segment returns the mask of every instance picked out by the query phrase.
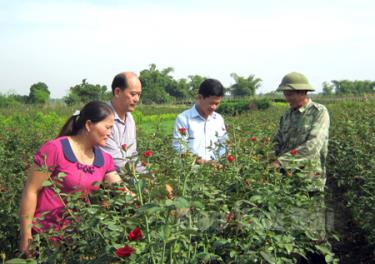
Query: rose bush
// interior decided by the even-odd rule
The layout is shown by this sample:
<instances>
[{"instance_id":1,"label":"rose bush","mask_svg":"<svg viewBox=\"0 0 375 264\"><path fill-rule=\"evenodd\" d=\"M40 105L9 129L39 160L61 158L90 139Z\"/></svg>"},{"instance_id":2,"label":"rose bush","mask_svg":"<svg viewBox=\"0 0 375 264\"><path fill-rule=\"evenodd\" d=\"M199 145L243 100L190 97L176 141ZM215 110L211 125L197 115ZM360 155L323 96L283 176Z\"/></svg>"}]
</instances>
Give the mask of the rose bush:
<instances>
[{"instance_id":1,"label":"rose bush","mask_svg":"<svg viewBox=\"0 0 375 264\"><path fill-rule=\"evenodd\" d=\"M219 161L223 166L195 165L195 157L191 155L180 156L175 154L170 146L172 123L168 134L157 129L146 132L140 123L139 146L140 161L146 164L148 173L139 174L133 169L135 165L130 163L123 176L129 187L137 196L136 200L125 194L122 186L104 187L89 196L90 203L82 199L79 193L67 197L72 215L64 216L74 223L63 230L36 235L34 245L38 250L38 262L73 262L108 263L125 261L131 263L198 262L234 263L239 262L293 263L309 251L322 252L330 262L334 257L328 243L318 244L314 228L309 228L304 219L296 214L295 207L303 210L315 203L309 195L310 182L299 170L291 177L284 177L268 163L273 159L271 138L276 129L280 113L286 108L282 106L264 111L254 111L250 114L226 117L230 137L231 155L236 158L230 164L225 156ZM374 105L350 107L343 105L329 105L332 123L328 172L340 186L356 220L369 234L370 243L374 242L372 226L375 209L372 202L374 181L371 172L375 171L372 152L374 148ZM25 178L24 172L31 164L33 155L41 144L56 135L65 118L53 113L45 114L31 111L0 116L0 129L5 132L0 135L0 209L0 251L7 259L17 257L18 237L18 205ZM51 237L62 237L61 243L52 242Z\"/></svg>"}]
</instances>

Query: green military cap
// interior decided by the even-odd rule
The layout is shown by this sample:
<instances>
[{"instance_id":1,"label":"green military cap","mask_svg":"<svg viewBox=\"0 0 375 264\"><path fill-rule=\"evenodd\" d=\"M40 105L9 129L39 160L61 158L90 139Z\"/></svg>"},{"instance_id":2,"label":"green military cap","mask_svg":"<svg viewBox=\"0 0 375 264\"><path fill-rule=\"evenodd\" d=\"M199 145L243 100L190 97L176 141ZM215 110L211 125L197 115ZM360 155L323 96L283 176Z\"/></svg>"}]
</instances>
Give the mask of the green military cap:
<instances>
[{"instance_id":1,"label":"green military cap","mask_svg":"<svg viewBox=\"0 0 375 264\"><path fill-rule=\"evenodd\" d=\"M308 80L303 74L296 72L291 72L284 76L277 90L278 91L285 91L289 90L290 91L297 90L310 91L314 91L315 89L309 84Z\"/></svg>"}]
</instances>

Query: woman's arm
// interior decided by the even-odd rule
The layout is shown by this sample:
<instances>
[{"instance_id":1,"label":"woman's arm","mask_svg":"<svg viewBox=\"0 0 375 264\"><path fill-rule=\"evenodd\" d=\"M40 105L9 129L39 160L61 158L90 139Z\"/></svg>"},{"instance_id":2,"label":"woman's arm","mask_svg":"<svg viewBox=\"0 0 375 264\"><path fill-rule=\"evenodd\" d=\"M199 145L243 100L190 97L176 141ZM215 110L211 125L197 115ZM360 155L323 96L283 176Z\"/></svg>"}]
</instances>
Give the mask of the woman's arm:
<instances>
[{"instance_id":1,"label":"woman's arm","mask_svg":"<svg viewBox=\"0 0 375 264\"><path fill-rule=\"evenodd\" d=\"M121 178L116 171L112 171L114 172L107 173L105 176L105 183L109 185L116 183L120 183L123 182ZM129 190L125 185L124 188L124 192L134 197L135 195L134 193Z\"/></svg>"},{"instance_id":2,"label":"woman's arm","mask_svg":"<svg viewBox=\"0 0 375 264\"><path fill-rule=\"evenodd\" d=\"M38 193L42 187L44 181L48 179L48 172L39 170L38 167L34 166L31 171L28 177L23 191L20 208L20 222L21 228L20 251L29 256L29 245L32 238L31 231L32 221L35 213L37 202Z\"/></svg>"}]
</instances>

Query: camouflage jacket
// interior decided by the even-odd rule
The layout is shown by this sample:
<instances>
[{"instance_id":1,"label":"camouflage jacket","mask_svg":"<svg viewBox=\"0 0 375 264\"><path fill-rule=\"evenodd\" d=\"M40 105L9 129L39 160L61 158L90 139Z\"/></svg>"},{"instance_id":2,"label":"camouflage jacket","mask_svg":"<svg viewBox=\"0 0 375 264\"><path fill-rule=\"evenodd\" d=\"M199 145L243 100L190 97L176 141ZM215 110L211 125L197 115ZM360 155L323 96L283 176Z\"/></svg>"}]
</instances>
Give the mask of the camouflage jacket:
<instances>
[{"instance_id":1,"label":"camouflage jacket","mask_svg":"<svg viewBox=\"0 0 375 264\"><path fill-rule=\"evenodd\" d=\"M283 167L287 167L291 164L301 167L310 168L313 174L322 176L321 180L325 179L325 166L328 149L328 141L330 120L328 112L325 106L313 102L309 100L308 104L298 109L289 108L281 118L278 130L273 139L275 153ZM292 154L290 151L294 149L297 151Z\"/></svg>"}]
</instances>

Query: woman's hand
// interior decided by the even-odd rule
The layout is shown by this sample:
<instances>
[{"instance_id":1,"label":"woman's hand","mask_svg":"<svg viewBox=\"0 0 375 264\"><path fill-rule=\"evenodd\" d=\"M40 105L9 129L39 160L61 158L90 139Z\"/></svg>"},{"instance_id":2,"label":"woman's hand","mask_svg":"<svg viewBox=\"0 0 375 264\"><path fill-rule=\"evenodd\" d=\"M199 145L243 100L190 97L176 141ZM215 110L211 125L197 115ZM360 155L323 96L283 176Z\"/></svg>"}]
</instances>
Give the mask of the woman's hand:
<instances>
[{"instance_id":1,"label":"woman's hand","mask_svg":"<svg viewBox=\"0 0 375 264\"><path fill-rule=\"evenodd\" d=\"M30 232L24 233L26 234L21 234L20 245L19 244L19 249L26 257L27 258L31 258L32 256L32 255L29 249L30 249L30 245L33 239L31 233L31 229Z\"/></svg>"}]
</instances>

